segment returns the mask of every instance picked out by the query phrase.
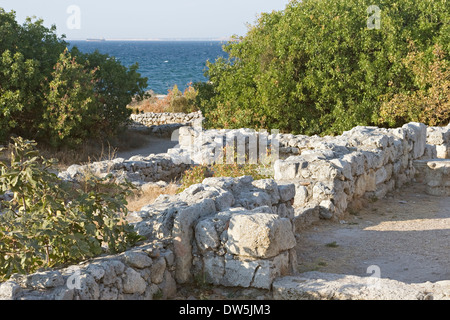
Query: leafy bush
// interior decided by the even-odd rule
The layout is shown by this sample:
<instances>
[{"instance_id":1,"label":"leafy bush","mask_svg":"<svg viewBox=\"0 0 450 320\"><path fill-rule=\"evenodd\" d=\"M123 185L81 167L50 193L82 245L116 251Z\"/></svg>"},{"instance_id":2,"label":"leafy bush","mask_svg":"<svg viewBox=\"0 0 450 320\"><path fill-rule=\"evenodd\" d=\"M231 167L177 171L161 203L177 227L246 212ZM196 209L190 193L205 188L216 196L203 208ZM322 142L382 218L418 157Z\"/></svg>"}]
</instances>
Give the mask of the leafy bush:
<instances>
[{"instance_id":1,"label":"leafy bush","mask_svg":"<svg viewBox=\"0 0 450 320\"><path fill-rule=\"evenodd\" d=\"M105 138L118 133L128 119L130 112L126 107L134 96L143 97L148 80L139 76L137 63L128 68L112 57L95 52L90 54L83 54L75 47L68 53L68 43L56 35L56 27L45 28L41 19L34 21L29 17L22 26L17 23L14 12L7 13L0 7L0 31L2 35L0 39L0 141L6 141L9 135L14 134L38 141L50 143L55 147L66 145L78 146L86 137Z\"/></svg>"},{"instance_id":2,"label":"leafy bush","mask_svg":"<svg viewBox=\"0 0 450 320\"><path fill-rule=\"evenodd\" d=\"M41 268L58 266L79 261L100 254L105 250L111 253L122 251L139 240L133 228L123 219L127 213L125 198L130 194L130 184L116 184L109 178L102 179L91 177L81 188L71 183L62 181L49 170L54 163L41 157L35 147L36 143L20 138L14 138L10 148L12 150L10 164L0 162L0 196L12 191L12 200L2 202L0 220L0 282L14 273L31 273Z\"/></svg>"},{"instance_id":3,"label":"leafy bush","mask_svg":"<svg viewBox=\"0 0 450 320\"><path fill-rule=\"evenodd\" d=\"M444 59L445 54L440 47L436 45L433 54L432 62L427 62L425 58L425 53L416 51L412 46L412 51L405 59L405 65L412 71L417 89L407 93L403 93L387 96L387 100L381 105L379 122L382 124L387 122L391 126L399 126L404 123L412 121L426 123L433 126L440 125L447 125L450 121L450 65L449 61Z\"/></svg>"},{"instance_id":4,"label":"leafy bush","mask_svg":"<svg viewBox=\"0 0 450 320\"><path fill-rule=\"evenodd\" d=\"M375 3L381 10L381 24L379 29L369 29L367 23L373 13L366 11L374 3L370 0L305 0L290 2L284 10L261 14L256 24L250 27L246 36L236 37L224 47L229 58L220 58L208 65L207 75L211 83L199 87L200 107L210 126L233 128L243 127L273 129L302 134L337 134L356 125L378 124L379 112L383 97L387 95L404 94L416 89L414 76L404 63L404 58L409 54L409 44L412 40L419 52L430 52L436 43L446 52L450 52L450 8L445 0L380 0Z\"/></svg>"}]
</instances>

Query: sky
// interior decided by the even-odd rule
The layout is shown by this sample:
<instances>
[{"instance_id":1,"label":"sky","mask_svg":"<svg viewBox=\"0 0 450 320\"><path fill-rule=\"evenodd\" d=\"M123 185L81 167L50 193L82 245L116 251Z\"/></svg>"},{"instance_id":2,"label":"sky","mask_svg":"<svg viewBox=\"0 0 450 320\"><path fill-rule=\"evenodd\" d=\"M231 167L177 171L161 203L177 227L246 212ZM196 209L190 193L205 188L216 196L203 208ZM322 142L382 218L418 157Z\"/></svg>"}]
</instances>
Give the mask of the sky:
<instances>
[{"instance_id":1,"label":"sky","mask_svg":"<svg viewBox=\"0 0 450 320\"><path fill-rule=\"evenodd\" d=\"M286 0L145 0L11 0L0 0L0 6L8 12L12 10L16 11L16 19L21 23L28 17L35 16L43 19L46 27L55 24L59 35L65 34L68 40L74 40L90 38L124 39L226 39L233 35L245 35L247 31L247 23L253 24L261 12L271 12L275 10L283 10L290 1Z\"/></svg>"}]
</instances>

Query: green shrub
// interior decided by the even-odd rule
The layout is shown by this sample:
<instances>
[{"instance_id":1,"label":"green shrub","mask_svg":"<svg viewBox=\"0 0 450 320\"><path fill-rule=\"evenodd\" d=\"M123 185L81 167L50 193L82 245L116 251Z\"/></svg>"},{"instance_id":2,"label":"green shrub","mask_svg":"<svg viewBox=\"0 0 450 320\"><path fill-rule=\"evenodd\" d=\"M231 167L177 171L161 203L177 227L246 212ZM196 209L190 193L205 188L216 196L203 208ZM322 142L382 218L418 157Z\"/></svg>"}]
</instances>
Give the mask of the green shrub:
<instances>
[{"instance_id":1,"label":"green shrub","mask_svg":"<svg viewBox=\"0 0 450 320\"><path fill-rule=\"evenodd\" d=\"M284 10L261 14L256 24L251 26L245 37L236 37L224 47L230 57L217 59L214 63L208 63L209 84L200 87L199 104L210 126L233 128L241 127L275 129L287 132L307 134L337 134L356 125L377 124L383 96L410 92L416 89L414 77L404 63L404 58L409 54L409 43L413 41L419 52L430 52L437 43L446 53L450 47L450 8L445 0L381 0L374 2L370 0L305 0L290 2ZM367 28L372 14L366 10L375 3L381 10L381 24L379 29Z\"/></svg>"},{"instance_id":2,"label":"green shrub","mask_svg":"<svg viewBox=\"0 0 450 320\"><path fill-rule=\"evenodd\" d=\"M30 17L22 26L17 23L14 12L7 13L0 7L0 104L0 142L4 142L12 134L48 143L56 147L67 145L77 146L88 136L99 139L109 137L118 133L126 123L131 113L127 106L135 96L144 97L148 78L142 78L137 71L137 64L127 68L113 57L96 52L85 55L75 48L68 52L68 43L56 35L56 27L46 28L41 19L33 21Z\"/></svg>"},{"instance_id":3,"label":"green shrub","mask_svg":"<svg viewBox=\"0 0 450 320\"><path fill-rule=\"evenodd\" d=\"M91 177L81 188L71 183L62 181L54 174L49 171L54 163L41 157L35 147L35 142L14 138L10 146L11 152L10 165L0 161L0 196L8 191L13 193L12 201L3 201L0 207L3 213L0 217L0 281L7 279L14 273L31 273L41 268L54 267L77 262L98 255L103 252L115 253L124 250L138 241L139 237L124 219L127 213L125 197L130 194L130 184L117 184L109 178L102 179Z\"/></svg>"},{"instance_id":4,"label":"green shrub","mask_svg":"<svg viewBox=\"0 0 450 320\"><path fill-rule=\"evenodd\" d=\"M431 61L427 61L423 52L418 53L412 45L411 53L405 58L404 64L412 71L417 89L411 91L406 93L401 93L393 95L387 95L381 107L379 121L382 125L386 123L390 126L396 127L408 122L421 122L432 126L443 125L447 125L450 121L450 61L444 59L446 54L437 44L433 51L433 56Z\"/></svg>"}]
</instances>

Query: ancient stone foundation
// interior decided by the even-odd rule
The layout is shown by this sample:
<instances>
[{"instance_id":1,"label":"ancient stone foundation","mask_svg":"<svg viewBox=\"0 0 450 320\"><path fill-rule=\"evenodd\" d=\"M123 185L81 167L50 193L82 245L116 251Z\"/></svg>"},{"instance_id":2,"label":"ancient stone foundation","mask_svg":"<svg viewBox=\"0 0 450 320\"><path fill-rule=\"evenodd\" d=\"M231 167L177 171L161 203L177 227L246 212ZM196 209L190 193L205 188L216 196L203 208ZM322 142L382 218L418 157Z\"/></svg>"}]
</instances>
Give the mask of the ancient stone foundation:
<instances>
[{"instance_id":1,"label":"ancient stone foundation","mask_svg":"<svg viewBox=\"0 0 450 320\"><path fill-rule=\"evenodd\" d=\"M311 222L323 219L341 219L357 202L383 198L387 193L415 179L425 179L431 194L449 195L449 158L450 126L442 128L428 127L419 123L410 123L395 129L382 129L375 127L357 127L336 137L253 134L253 130L203 130L193 127L180 128L180 146L171 150L166 154L143 156L105 161L84 166L73 166L60 174L61 179L76 180L87 174L112 175L119 179L127 179L140 186L152 182L176 180L189 166L201 164L198 160L209 157L218 158L216 153L232 141L241 139L244 152L251 152L251 144L277 151L284 156L273 163L274 178L254 181L252 177L228 178L208 178L176 195L162 195L154 202L130 214L130 220L139 234L147 239L139 246L116 256L103 256L68 268L27 275L15 275L7 282L0 284L0 299L149 299L173 297L178 287L191 283L200 275L207 283L215 285L273 290L275 299L381 298L377 293L357 291L367 279L351 278L355 287L342 285L341 279L352 276L317 274L305 274L299 277L285 277L292 274L297 264L295 251L296 241L295 235ZM419 299L426 298L428 289L398 286L406 298ZM438 286L435 297L448 297ZM201 135L206 138L200 144L192 143Z\"/></svg>"}]
</instances>

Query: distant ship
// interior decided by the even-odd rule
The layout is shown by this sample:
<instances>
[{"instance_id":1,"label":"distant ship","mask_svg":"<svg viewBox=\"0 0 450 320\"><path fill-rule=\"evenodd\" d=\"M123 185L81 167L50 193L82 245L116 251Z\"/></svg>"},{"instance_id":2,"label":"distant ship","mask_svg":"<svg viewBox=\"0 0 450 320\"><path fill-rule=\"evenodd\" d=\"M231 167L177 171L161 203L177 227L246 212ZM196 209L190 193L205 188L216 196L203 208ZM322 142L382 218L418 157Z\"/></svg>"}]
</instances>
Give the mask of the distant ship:
<instances>
[{"instance_id":1,"label":"distant ship","mask_svg":"<svg viewBox=\"0 0 450 320\"><path fill-rule=\"evenodd\" d=\"M97 42L106 41L106 39L104 38L100 38L102 39L98 38L99 39L95 38L89 38L85 40L88 42Z\"/></svg>"}]
</instances>

